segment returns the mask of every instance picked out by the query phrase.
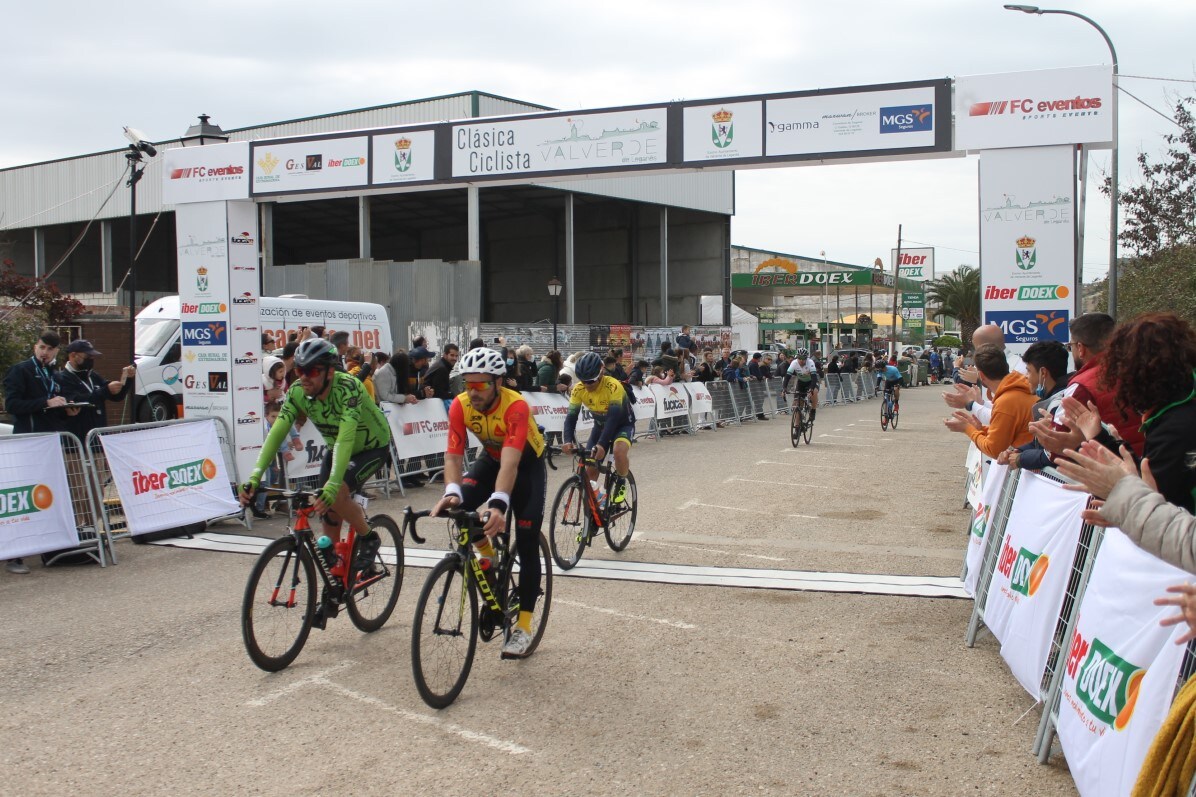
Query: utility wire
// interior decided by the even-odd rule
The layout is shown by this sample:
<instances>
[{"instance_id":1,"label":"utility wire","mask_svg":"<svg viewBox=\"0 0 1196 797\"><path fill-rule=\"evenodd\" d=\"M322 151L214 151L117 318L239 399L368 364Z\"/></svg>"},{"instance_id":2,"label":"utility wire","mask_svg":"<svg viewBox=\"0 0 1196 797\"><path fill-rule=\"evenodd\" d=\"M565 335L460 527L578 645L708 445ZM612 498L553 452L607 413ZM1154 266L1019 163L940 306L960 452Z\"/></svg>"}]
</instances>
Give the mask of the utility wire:
<instances>
[{"instance_id":1,"label":"utility wire","mask_svg":"<svg viewBox=\"0 0 1196 797\"><path fill-rule=\"evenodd\" d=\"M1196 79L1184 79L1160 77L1136 75L1119 74L1117 78L1128 78L1171 82L1192 83L1196 83Z\"/></svg>"},{"instance_id":2,"label":"utility wire","mask_svg":"<svg viewBox=\"0 0 1196 797\"><path fill-rule=\"evenodd\" d=\"M1170 122L1178 127L1182 128L1178 121L1150 105L1135 95L1119 85L1118 89L1156 114Z\"/></svg>"}]
</instances>

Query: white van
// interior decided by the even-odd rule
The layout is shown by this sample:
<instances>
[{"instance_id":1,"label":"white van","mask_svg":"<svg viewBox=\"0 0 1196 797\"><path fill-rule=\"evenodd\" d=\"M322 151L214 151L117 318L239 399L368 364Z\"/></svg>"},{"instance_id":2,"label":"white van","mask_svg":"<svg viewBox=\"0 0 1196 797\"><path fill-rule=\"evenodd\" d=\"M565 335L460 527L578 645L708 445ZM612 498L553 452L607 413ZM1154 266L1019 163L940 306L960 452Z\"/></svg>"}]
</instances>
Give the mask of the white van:
<instances>
[{"instance_id":1,"label":"white van","mask_svg":"<svg viewBox=\"0 0 1196 797\"><path fill-rule=\"evenodd\" d=\"M181 372L180 301L179 296L168 296L155 301L137 315L135 327L135 350L137 367L136 416L139 421L164 420L178 417L182 405L183 377ZM309 299L305 297L287 296L283 297L260 297L261 330L274 336L278 349L285 345L288 331L303 327L324 326L327 334L342 330L350 332L350 345L369 351L383 351L389 353L393 350L389 320L386 309L379 304Z\"/></svg>"}]
</instances>

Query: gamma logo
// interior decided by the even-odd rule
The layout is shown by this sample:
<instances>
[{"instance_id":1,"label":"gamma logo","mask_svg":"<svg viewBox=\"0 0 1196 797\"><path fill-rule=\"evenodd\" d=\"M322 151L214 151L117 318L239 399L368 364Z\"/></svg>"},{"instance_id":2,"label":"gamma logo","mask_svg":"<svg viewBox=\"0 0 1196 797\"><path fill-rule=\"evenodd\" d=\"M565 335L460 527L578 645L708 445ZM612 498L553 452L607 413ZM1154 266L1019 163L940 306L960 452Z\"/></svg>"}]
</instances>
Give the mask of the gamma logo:
<instances>
[{"instance_id":1,"label":"gamma logo","mask_svg":"<svg viewBox=\"0 0 1196 797\"><path fill-rule=\"evenodd\" d=\"M0 491L0 518L7 518L19 515L28 515L47 510L52 506L54 498L53 493L49 487L43 484L37 484L7 489Z\"/></svg>"},{"instance_id":2,"label":"gamma logo","mask_svg":"<svg viewBox=\"0 0 1196 797\"><path fill-rule=\"evenodd\" d=\"M1066 666L1068 676L1074 678L1077 697L1098 721L1118 731L1125 730L1132 716L1146 670L1125 660L1098 638L1086 641L1077 629L1074 635Z\"/></svg>"},{"instance_id":3,"label":"gamma logo","mask_svg":"<svg viewBox=\"0 0 1196 797\"><path fill-rule=\"evenodd\" d=\"M1049 311L988 311L985 315L986 324L997 324L1005 334L1007 342L1026 344L1042 341L1057 341L1063 343L1068 341L1069 310L1051 310Z\"/></svg>"},{"instance_id":4,"label":"gamma logo","mask_svg":"<svg viewBox=\"0 0 1196 797\"><path fill-rule=\"evenodd\" d=\"M933 105L928 105L881 107L879 121L881 134L933 131Z\"/></svg>"}]
</instances>

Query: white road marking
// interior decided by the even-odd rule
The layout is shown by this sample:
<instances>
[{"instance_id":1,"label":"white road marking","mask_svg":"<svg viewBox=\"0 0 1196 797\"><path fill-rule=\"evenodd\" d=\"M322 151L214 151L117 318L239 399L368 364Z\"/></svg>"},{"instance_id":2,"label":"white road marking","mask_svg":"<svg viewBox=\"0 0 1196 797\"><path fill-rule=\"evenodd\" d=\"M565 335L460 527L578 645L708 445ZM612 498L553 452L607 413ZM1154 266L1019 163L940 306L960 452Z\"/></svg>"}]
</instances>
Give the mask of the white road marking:
<instances>
[{"instance_id":1,"label":"white road marking","mask_svg":"<svg viewBox=\"0 0 1196 797\"><path fill-rule=\"evenodd\" d=\"M839 439L854 440L870 440L891 441L894 439L892 438L858 437L842 435L826 434L820 434L820 438L830 437Z\"/></svg>"},{"instance_id":2,"label":"white road marking","mask_svg":"<svg viewBox=\"0 0 1196 797\"><path fill-rule=\"evenodd\" d=\"M756 465L781 465L789 467L801 467L825 469L851 470L851 468L840 466L818 465L805 464L789 462L784 462L765 460L761 460L754 463ZM782 453L795 450L798 449L783 449Z\"/></svg>"},{"instance_id":3,"label":"white road marking","mask_svg":"<svg viewBox=\"0 0 1196 797\"><path fill-rule=\"evenodd\" d=\"M258 707L264 706L275 700L290 694L302 688L316 683L324 679L330 674L347 668L356 663L352 661L345 661L281 688L261 697L248 701L247 705Z\"/></svg>"},{"instance_id":4,"label":"white road marking","mask_svg":"<svg viewBox=\"0 0 1196 797\"><path fill-rule=\"evenodd\" d=\"M657 545L663 547L680 548L688 551L707 552L721 555L742 557L777 562L784 562L789 560L783 558L734 552L680 543L669 543L648 539L643 535L637 535L637 542L643 544Z\"/></svg>"},{"instance_id":5,"label":"white road marking","mask_svg":"<svg viewBox=\"0 0 1196 797\"><path fill-rule=\"evenodd\" d=\"M497 750L515 755L530 753L530 749L516 743L466 729L452 723L445 722L438 717L419 713L393 706L375 697L358 692L321 677L319 683L332 689L347 697L397 715L410 721L427 725L469 741L476 742Z\"/></svg>"},{"instance_id":6,"label":"white road marking","mask_svg":"<svg viewBox=\"0 0 1196 797\"><path fill-rule=\"evenodd\" d=\"M552 601L556 604L571 606L619 617L655 623L688 630L696 629L696 625L678 621L631 614L607 608L594 606L574 601L559 599Z\"/></svg>"},{"instance_id":7,"label":"white road marking","mask_svg":"<svg viewBox=\"0 0 1196 797\"><path fill-rule=\"evenodd\" d=\"M869 444L844 443L829 441L825 441L823 445L855 447L876 447L875 445ZM825 437L829 435L821 435Z\"/></svg>"},{"instance_id":8,"label":"white road marking","mask_svg":"<svg viewBox=\"0 0 1196 797\"><path fill-rule=\"evenodd\" d=\"M724 483L738 482L762 484L768 484L781 486L800 487L804 487L820 489L831 489L829 486L803 483L784 482L767 480L748 479L737 477L730 477L724 480Z\"/></svg>"},{"instance_id":9,"label":"white road marking","mask_svg":"<svg viewBox=\"0 0 1196 797\"><path fill-rule=\"evenodd\" d=\"M678 510L682 510L695 507L704 507L766 515L774 517L778 517L777 513L769 511L735 507L698 502L694 500L692 500L678 506ZM785 517L809 519L820 519L816 516L805 515L799 514L787 514L779 517Z\"/></svg>"}]
</instances>

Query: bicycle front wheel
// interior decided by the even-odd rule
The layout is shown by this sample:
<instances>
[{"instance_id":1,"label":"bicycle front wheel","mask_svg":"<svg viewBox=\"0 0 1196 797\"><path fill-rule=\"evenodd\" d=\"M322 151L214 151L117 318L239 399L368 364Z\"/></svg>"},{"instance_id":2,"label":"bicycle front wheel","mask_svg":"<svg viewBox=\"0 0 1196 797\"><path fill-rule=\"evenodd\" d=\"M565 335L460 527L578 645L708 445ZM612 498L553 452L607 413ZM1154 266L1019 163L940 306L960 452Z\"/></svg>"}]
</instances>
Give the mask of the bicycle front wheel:
<instances>
[{"instance_id":1,"label":"bicycle front wheel","mask_svg":"<svg viewBox=\"0 0 1196 797\"><path fill-rule=\"evenodd\" d=\"M899 412L898 408L895 403L892 408L890 423L892 428L896 429L898 425Z\"/></svg>"},{"instance_id":2,"label":"bicycle front wheel","mask_svg":"<svg viewBox=\"0 0 1196 797\"><path fill-rule=\"evenodd\" d=\"M381 537L381 544L370 567L357 574L347 596L346 609L354 625L363 632L373 632L382 627L393 613L401 590L404 574L404 548L400 531L394 520L387 515L381 514L368 519L371 529ZM355 538L351 561L356 562L357 550L361 543L361 536Z\"/></svg>"},{"instance_id":3,"label":"bicycle front wheel","mask_svg":"<svg viewBox=\"0 0 1196 797\"><path fill-rule=\"evenodd\" d=\"M798 447L800 440L803 421L803 412L800 404L795 404L792 409L791 418L791 443L794 448Z\"/></svg>"},{"instance_id":4,"label":"bicycle front wheel","mask_svg":"<svg viewBox=\"0 0 1196 797\"><path fill-rule=\"evenodd\" d=\"M561 569L568 570L575 566L580 559L585 545L590 517L586 494L579 478L573 476L562 484L554 500L550 521L550 529L549 533L552 558Z\"/></svg>"},{"instance_id":5,"label":"bicycle front wheel","mask_svg":"<svg viewBox=\"0 0 1196 797\"><path fill-rule=\"evenodd\" d=\"M461 559L451 554L436 565L427 579L418 598L413 625L411 656L414 680L421 698L432 708L445 708L457 698L468 678L476 648L478 633L478 601L476 592L465 577Z\"/></svg>"},{"instance_id":6,"label":"bicycle front wheel","mask_svg":"<svg viewBox=\"0 0 1196 797\"><path fill-rule=\"evenodd\" d=\"M256 666L270 672L282 670L292 663L304 646L312 626L317 592L315 566L306 548L298 545L295 538L287 536L274 541L267 546L253 567L244 594L242 608L242 634L247 653Z\"/></svg>"},{"instance_id":7,"label":"bicycle front wheel","mask_svg":"<svg viewBox=\"0 0 1196 797\"><path fill-rule=\"evenodd\" d=\"M612 503L608 505L605 533L608 544L611 549L617 552L624 550L629 543L633 534L638 504L638 495L634 475L628 471L625 497L624 501L616 504Z\"/></svg>"},{"instance_id":8,"label":"bicycle front wheel","mask_svg":"<svg viewBox=\"0 0 1196 797\"><path fill-rule=\"evenodd\" d=\"M889 400L886 398L881 401L880 410L881 415L880 419L880 423L882 431L887 430L889 419Z\"/></svg>"},{"instance_id":9,"label":"bicycle front wheel","mask_svg":"<svg viewBox=\"0 0 1196 797\"><path fill-rule=\"evenodd\" d=\"M551 606L552 592L552 559L548 541L541 532L538 543L538 554L540 561L540 574L539 585L531 623L532 631L532 641L523 657L528 657L536 650L544 634ZM508 592L505 606L507 617L503 629L504 643L508 636L522 609L518 585L521 575L522 565L516 549L512 559L513 565L512 571L507 576Z\"/></svg>"}]
</instances>

